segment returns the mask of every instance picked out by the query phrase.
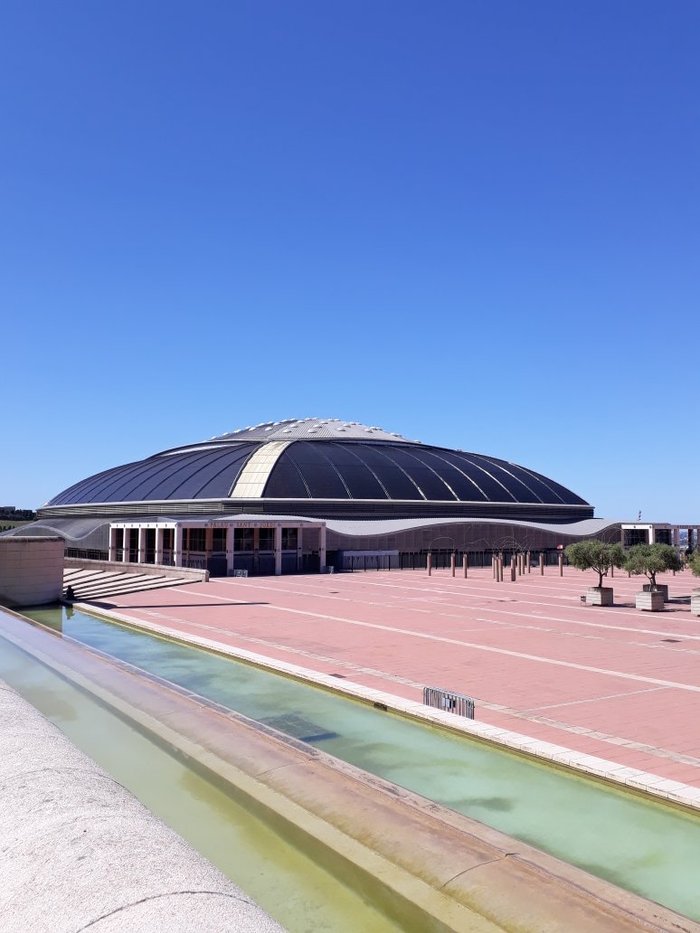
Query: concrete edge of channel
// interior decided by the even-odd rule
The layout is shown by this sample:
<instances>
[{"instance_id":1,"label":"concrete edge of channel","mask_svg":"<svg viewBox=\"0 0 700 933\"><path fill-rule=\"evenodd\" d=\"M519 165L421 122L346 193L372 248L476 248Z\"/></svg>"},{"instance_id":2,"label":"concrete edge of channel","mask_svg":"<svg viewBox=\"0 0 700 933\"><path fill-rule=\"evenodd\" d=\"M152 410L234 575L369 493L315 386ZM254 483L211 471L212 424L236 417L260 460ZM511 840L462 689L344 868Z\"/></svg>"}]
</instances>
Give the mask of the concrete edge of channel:
<instances>
[{"instance_id":1,"label":"concrete edge of channel","mask_svg":"<svg viewBox=\"0 0 700 933\"><path fill-rule=\"evenodd\" d=\"M0 928L6 933L36 933L92 929L106 933L125 933L136 928L165 933L182 928L214 933L233 928L248 933L275 933L282 930L258 905L85 754L11 687L0 680L0 790L4 804L0 811Z\"/></svg>"},{"instance_id":2,"label":"concrete edge of channel","mask_svg":"<svg viewBox=\"0 0 700 933\"><path fill-rule=\"evenodd\" d=\"M25 649L89 690L96 687L96 695L180 753L199 761L204 771L231 784L241 798L247 800L310 853L322 850L325 865L335 874L353 881L367 894L378 895L391 916L408 929L419 917L422 930L438 933L459 930L489 933L499 930L536 930L540 933L592 928L613 933L642 930L697 931L700 925L674 912L623 890L489 828L331 758L324 753L284 737L235 713L229 716L240 729L232 743L228 732L201 743L210 711L188 694L179 693L180 713L173 713L173 697L158 696L158 692L178 692L165 682L147 681L141 689L138 706L134 706L135 670L124 669L123 662L109 661L71 639L59 639L55 646L68 658L78 652L100 668L99 683L29 646ZM372 809L388 815L388 833L382 821L370 827L370 846L357 834L358 826L348 815L356 807L359 794L362 815ZM165 719L152 714L164 701ZM335 780L328 784L328 767L335 769ZM241 752L240 740L249 744L248 755Z\"/></svg>"},{"instance_id":3,"label":"concrete edge of channel","mask_svg":"<svg viewBox=\"0 0 700 933\"><path fill-rule=\"evenodd\" d=\"M75 608L179 641L240 660L369 704L382 704L389 711L409 718L422 720L448 730L503 747L530 758L543 760L623 788L641 793L661 802L676 804L694 811L700 811L700 789L690 785L559 745L474 720L470 720L382 691L348 681L342 683L328 675L240 648L235 648L214 640L184 633L166 626L131 617L125 613L97 609L89 604L75 604Z\"/></svg>"}]
</instances>

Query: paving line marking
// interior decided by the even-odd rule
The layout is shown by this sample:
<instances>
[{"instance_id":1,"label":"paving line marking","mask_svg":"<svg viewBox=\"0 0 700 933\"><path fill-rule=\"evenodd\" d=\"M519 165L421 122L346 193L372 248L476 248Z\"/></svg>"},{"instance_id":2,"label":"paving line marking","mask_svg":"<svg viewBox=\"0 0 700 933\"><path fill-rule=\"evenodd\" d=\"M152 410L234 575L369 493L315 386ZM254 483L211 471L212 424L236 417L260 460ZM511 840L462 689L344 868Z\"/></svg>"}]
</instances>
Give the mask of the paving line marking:
<instances>
[{"instance_id":1,"label":"paving line marking","mask_svg":"<svg viewBox=\"0 0 700 933\"><path fill-rule=\"evenodd\" d=\"M474 587L470 587L469 592L462 592L458 594L467 597L473 595L478 599L487 599L498 601L512 601L527 605L537 605L546 608L557 608L556 603L550 604L537 599L526 599L521 595L510 597L494 595L491 589L483 589L482 583L482 592L489 595L473 594ZM452 589L441 590L430 587L402 587L396 584L378 581L367 581L368 586L382 587L403 590L411 589L426 594L425 599L427 600L437 594L449 596L454 596L456 591ZM637 618L641 618L642 610L618 606L611 610L604 607L596 607L596 614L612 613L616 616L622 615ZM618 628L625 631L632 630L627 627L606 626L602 623L595 623L575 622L575 620L567 620L576 624L589 625L600 625L601 627ZM576 595L569 596L551 597L569 600L578 604L580 597L580 587L577 587ZM468 607L457 604L451 604L453 608L467 609ZM630 594L626 594L632 597L638 592L638 587ZM563 605L558 608L568 608Z\"/></svg>"},{"instance_id":2,"label":"paving line marking","mask_svg":"<svg viewBox=\"0 0 700 933\"><path fill-rule=\"evenodd\" d=\"M417 631L373 623L311 611L280 606L270 603L266 608L271 610L358 626L395 634L402 634L421 639L470 648L475 650L528 660L540 663L615 677L632 681L670 687L694 693L700 693L700 686L607 669L556 659L479 644ZM220 597L213 594L193 593L204 598L230 602L230 597Z\"/></svg>"},{"instance_id":3,"label":"paving line marking","mask_svg":"<svg viewBox=\"0 0 700 933\"><path fill-rule=\"evenodd\" d=\"M612 699L624 698L637 695L666 690L666 687L656 686L633 691L611 694L592 698L569 701L541 706L533 707L523 710L524 713L535 712L552 709L599 702Z\"/></svg>"},{"instance_id":4,"label":"paving line marking","mask_svg":"<svg viewBox=\"0 0 700 933\"><path fill-rule=\"evenodd\" d=\"M554 621L574 625L599 628L606 630L625 632L631 634L642 634L677 637L685 639L700 640L700 635L645 629L628 626L591 622L575 619L566 619L538 613L535 619L532 613L520 612L492 607L478 606L471 609L486 609L503 614L515 616L532 621ZM385 603L362 600L328 594L277 588L247 582L245 587L286 593L301 598L305 597L324 598L346 602L359 603L387 608ZM415 611L448 618L457 618L462 619L464 615L442 612L438 609L429 610L411 606L394 607L401 611ZM459 609L462 613L470 611L470 607L453 604L447 605L443 604L439 607ZM547 604L520 599L513 599L515 602L542 606ZM370 582L369 585L405 589L394 584L386 584ZM496 620L478 619L480 621L497 624ZM637 617L634 612L624 613ZM485 599L482 595L478 599Z\"/></svg>"},{"instance_id":5,"label":"paving line marking","mask_svg":"<svg viewBox=\"0 0 700 933\"><path fill-rule=\"evenodd\" d=\"M700 635L696 635L673 632L666 630L651 630L625 626L617 626L600 623L594 623L539 614L534 619L532 614L503 609L492 610L502 614L509 615L537 621L542 620L589 627L593 627L611 630L623 631L629 634L641 634L656 635L666 637L677 637L690 640L700 640ZM479 619L479 621L491 621L486 619Z\"/></svg>"}]
</instances>

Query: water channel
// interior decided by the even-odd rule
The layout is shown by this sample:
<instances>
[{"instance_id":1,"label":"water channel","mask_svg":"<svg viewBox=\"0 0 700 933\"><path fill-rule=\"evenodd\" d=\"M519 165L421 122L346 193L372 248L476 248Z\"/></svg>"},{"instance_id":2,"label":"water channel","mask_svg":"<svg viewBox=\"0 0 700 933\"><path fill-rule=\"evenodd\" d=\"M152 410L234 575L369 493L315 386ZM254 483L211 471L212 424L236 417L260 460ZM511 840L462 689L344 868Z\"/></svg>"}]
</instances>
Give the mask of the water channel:
<instances>
[{"instance_id":1,"label":"water channel","mask_svg":"<svg viewBox=\"0 0 700 933\"><path fill-rule=\"evenodd\" d=\"M700 816L498 749L368 707L354 701L212 653L77 612L60 608L31 611L32 618L77 640L318 747L328 753L469 816L639 894L700 921L697 868L700 857ZM242 881L238 882L266 907L264 900ZM49 716L63 726L55 710ZM1 668L0 675L17 686Z\"/></svg>"},{"instance_id":2,"label":"water channel","mask_svg":"<svg viewBox=\"0 0 700 933\"><path fill-rule=\"evenodd\" d=\"M373 933L399 933L399 929L391 920L269 827L267 823L187 764L47 667L0 637L0 677L50 720L80 748L139 799L149 809L184 838L292 933L356 933L359 929Z\"/></svg>"}]
</instances>

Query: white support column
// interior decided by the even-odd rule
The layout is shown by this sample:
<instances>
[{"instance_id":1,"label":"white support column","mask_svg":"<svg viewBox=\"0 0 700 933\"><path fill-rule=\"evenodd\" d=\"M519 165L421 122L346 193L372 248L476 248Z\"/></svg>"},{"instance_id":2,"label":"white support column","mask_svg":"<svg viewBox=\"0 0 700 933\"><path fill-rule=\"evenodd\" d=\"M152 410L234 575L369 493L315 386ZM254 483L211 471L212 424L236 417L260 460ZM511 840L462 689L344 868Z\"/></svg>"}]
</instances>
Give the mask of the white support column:
<instances>
[{"instance_id":1,"label":"white support column","mask_svg":"<svg viewBox=\"0 0 700 933\"><path fill-rule=\"evenodd\" d=\"M320 572L324 574L326 567L326 526L324 524L319 527L319 554Z\"/></svg>"},{"instance_id":2,"label":"white support column","mask_svg":"<svg viewBox=\"0 0 700 933\"><path fill-rule=\"evenodd\" d=\"M117 529L110 525L109 535L108 558L109 562L116 562L116 552L117 550L116 545Z\"/></svg>"},{"instance_id":3,"label":"white support column","mask_svg":"<svg viewBox=\"0 0 700 933\"><path fill-rule=\"evenodd\" d=\"M154 561L157 566L163 563L163 546L164 530L161 526L156 526L155 533L155 550Z\"/></svg>"},{"instance_id":4,"label":"white support column","mask_svg":"<svg viewBox=\"0 0 700 933\"><path fill-rule=\"evenodd\" d=\"M122 562L129 562L130 552L130 541L131 529L124 527L123 530L123 539L122 558Z\"/></svg>"},{"instance_id":5,"label":"white support column","mask_svg":"<svg viewBox=\"0 0 700 933\"><path fill-rule=\"evenodd\" d=\"M210 525L205 528L205 548L206 558L208 559L212 553L213 547L213 529Z\"/></svg>"},{"instance_id":6,"label":"white support column","mask_svg":"<svg viewBox=\"0 0 700 933\"><path fill-rule=\"evenodd\" d=\"M235 526L232 524L228 524L226 531L226 546L227 568L227 575L232 576L234 569L235 549Z\"/></svg>"},{"instance_id":7,"label":"white support column","mask_svg":"<svg viewBox=\"0 0 700 933\"><path fill-rule=\"evenodd\" d=\"M183 541L183 530L181 525L177 524L174 530L173 564L178 567L182 567L182 563L183 555L182 551Z\"/></svg>"},{"instance_id":8,"label":"white support column","mask_svg":"<svg viewBox=\"0 0 700 933\"><path fill-rule=\"evenodd\" d=\"M282 528L281 524L277 524L274 529L274 551L275 575L282 575Z\"/></svg>"},{"instance_id":9,"label":"white support column","mask_svg":"<svg viewBox=\"0 0 700 933\"><path fill-rule=\"evenodd\" d=\"M653 525L649 525L648 540L649 538L648 543L650 544L654 544L655 542L655 529Z\"/></svg>"},{"instance_id":10,"label":"white support column","mask_svg":"<svg viewBox=\"0 0 700 933\"><path fill-rule=\"evenodd\" d=\"M143 526L139 526L138 531L138 544L137 559L138 563L144 563L146 555L146 530Z\"/></svg>"},{"instance_id":11,"label":"white support column","mask_svg":"<svg viewBox=\"0 0 700 933\"><path fill-rule=\"evenodd\" d=\"M679 529L675 526L672 530L672 543L675 548L679 547Z\"/></svg>"}]
</instances>

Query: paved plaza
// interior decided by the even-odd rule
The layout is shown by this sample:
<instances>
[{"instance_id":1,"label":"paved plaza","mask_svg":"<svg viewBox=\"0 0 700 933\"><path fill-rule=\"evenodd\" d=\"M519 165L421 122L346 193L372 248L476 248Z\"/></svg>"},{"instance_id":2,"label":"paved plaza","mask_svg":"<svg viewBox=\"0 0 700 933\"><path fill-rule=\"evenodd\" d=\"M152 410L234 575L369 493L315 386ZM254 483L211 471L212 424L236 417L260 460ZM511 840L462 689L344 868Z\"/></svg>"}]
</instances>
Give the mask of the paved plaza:
<instances>
[{"instance_id":1,"label":"paved plaza","mask_svg":"<svg viewBox=\"0 0 700 933\"><path fill-rule=\"evenodd\" d=\"M645 580L616 571L614 608L586 607L580 597L597 576L550 566L543 577L534 566L531 573L497 584L489 569L470 569L468 580L447 570L383 571L331 575L229 578L110 598L94 606L190 635L198 636L414 700L421 700L423 686L436 686L475 697L477 720L700 788L700 618L691 615L687 598L700 581L687 571L658 578L669 585L670 601L660 613L636 611L633 598Z\"/></svg>"}]
</instances>

